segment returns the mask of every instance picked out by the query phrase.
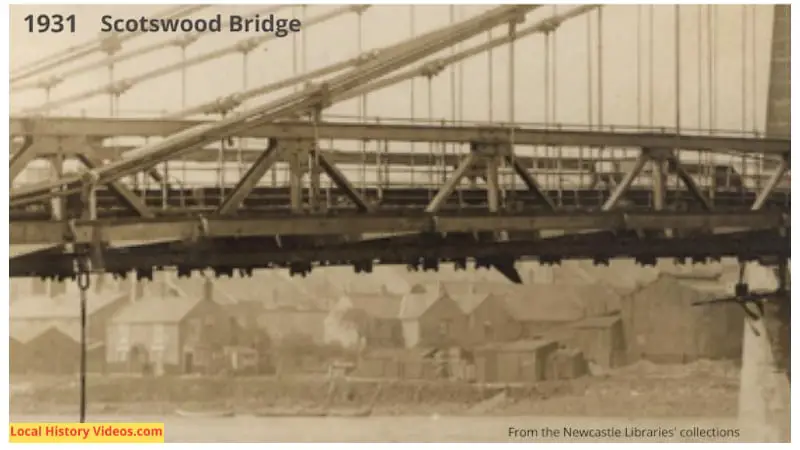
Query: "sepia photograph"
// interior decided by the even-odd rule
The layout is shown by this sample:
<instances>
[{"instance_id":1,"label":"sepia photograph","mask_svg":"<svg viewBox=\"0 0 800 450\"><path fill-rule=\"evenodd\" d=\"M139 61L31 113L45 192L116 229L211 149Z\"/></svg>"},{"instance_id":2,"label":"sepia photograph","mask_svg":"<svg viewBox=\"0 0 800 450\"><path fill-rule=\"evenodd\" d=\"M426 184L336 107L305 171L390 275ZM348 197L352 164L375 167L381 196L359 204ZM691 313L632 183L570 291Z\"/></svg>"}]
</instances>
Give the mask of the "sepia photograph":
<instances>
[{"instance_id":1,"label":"sepia photograph","mask_svg":"<svg viewBox=\"0 0 800 450\"><path fill-rule=\"evenodd\" d=\"M790 442L790 55L791 13L789 4L476 4L317 4L18 4L9 6L9 233L9 438L11 442L370 443L757 443Z\"/></svg>"}]
</instances>

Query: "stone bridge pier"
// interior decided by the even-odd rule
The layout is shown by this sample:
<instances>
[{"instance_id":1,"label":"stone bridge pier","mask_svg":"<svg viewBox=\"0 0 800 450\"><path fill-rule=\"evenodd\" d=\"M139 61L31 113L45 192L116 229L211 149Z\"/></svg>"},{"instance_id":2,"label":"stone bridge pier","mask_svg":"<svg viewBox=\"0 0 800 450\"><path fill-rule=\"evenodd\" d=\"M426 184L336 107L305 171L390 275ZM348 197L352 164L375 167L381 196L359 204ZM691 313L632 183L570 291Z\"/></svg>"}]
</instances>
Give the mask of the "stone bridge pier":
<instances>
[{"instance_id":1,"label":"stone bridge pier","mask_svg":"<svg viewBox=\"0 0 800 450\"><path fill-rule=\"evenodd\" d=\"M770 443L791 442L790 415L790 316L790 302L786 299L777 299L766 303L764 318L756 321L746 320L745 324L739 398L739 424L743 440L749 442L766 442ZM778 280L774 271L757 263L750 263L746 268L746 280L752 290L773 290L777 288Z\"/></svg>"}]
</instances>

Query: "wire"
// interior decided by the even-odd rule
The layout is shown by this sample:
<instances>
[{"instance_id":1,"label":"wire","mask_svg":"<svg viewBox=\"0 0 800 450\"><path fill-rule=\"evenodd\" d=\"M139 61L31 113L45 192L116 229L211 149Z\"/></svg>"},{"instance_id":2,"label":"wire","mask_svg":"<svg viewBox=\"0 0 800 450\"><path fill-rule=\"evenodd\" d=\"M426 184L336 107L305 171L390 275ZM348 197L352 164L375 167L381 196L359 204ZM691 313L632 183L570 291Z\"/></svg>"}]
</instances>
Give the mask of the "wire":
<instances>
[{"instance_id":1,"label":"wire","mask_svg":"<svg viewBox=\"0 0 800 450\"><path fill-rule=\"evenodd\" d=\"M488 81L488 119L489 123L494 123L493 110L494 101L493 96L493 65L494 59L493 54L493 50L491 47L487 52ZM487 42L492 41L493 37L492 29L487 31Z\"/></svg>"},{"instance_id":2,"label":"wire","mask_svg":"<svg viewBox=\"0 0 800 450\"><path fill-rule=\"evenodd\" d=\"M654 104L655 106L654 97L655 90L654 83L654 55L655 51L654 46L654 10L655 6L651 4L649 7L649 32L648 37L649 55L648 53L649 61L649 124L650 128L654 127Z\"/></svg>"},{"instance_id":3,"label":"wire","mask_svg":"<svg viewBox=\"0 0 800 450\"><path fill-rule=\"evenodd\" d=\"M676 132L679 136L681 128L681 38L680 40L681 32L681 10L680 5L676 4L674 7L674 16L675 38L674 44L675 60L675 122Z\"/></svg>"},{"instance_id":4,"label":"wire","mask_svg":"<svg viewBox=\"0 0 800 450\"><path fill-rule=\"evenodd\" d=\"M410 112L412 125L415 121L415 110L416 103L415 101L416 95L415 91L416 77L410 80ZM415 15L415 5L409 5L409 16L410 38L414 38L416 36ZM413 187L415 180L415 146L416 148L415 142L411 142L410 145L411 160L410 175L410 182Z\"/></svg>"},{"instance_id":5,"label":"wire","mask_svg":"<svg viewBox=\"0 0 800 450\"><path fill-rule=\"evenodd\" d=\"M697 5L697 34L696 38L697 46L697 99L698 129L703 130L703 71L702 67L703 55L703 50L702 46L703 38L703 17L704 5Z\"/></svg>"}]
</instances>

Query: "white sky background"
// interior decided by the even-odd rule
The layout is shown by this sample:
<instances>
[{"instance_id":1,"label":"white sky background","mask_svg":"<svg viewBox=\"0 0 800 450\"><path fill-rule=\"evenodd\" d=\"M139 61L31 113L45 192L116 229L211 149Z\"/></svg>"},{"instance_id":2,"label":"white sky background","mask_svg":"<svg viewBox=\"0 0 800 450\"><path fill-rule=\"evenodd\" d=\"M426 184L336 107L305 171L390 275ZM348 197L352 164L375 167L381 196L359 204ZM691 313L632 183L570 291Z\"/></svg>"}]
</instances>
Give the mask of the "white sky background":
<instances>
[{"instance_id":1,"label":"white sky background","mask_svg":"<svg viewBox=\"0 0 800 450\"><path fill-rule=\"evenodd\" d=\"M648 125L652 103L654 126L675 127L675 23L673 6L612 5L603 7L603 124ZM764 130L773 10L771 5L748 6L756 15L743 21L742 5L717 5L715 98L716 129L733 130ZM133 18L162 11L168 6L143 5L11 6L11 68L97 37L102 14ZM586 124L590 121L588 96L587 25L591 19L593 103L592 122L598 123L597 16L595 12L565 22L554 36L555 44L556 83L551 96L556 105L555 123ZM681 128L709 128L709 103L707 29L708 6L681 5ZM503 121L509 118L508 46L494 50L492 103L489 99L487 55L475 56L454 71L463 73L463 88L455 90L456 111L467 121L488 121L490 107L495 121ZM353 13L301 31L296 41L298 71L317 69L358 55L357 20ZM545 69L544 36L538 33L516 43L515 117L517 122L545 123ZM234 54L187 69L187 106L193 106L242 89L242 55ZM160 111L173 111L181 109L180 71L132 87L119 101L119 116L154 116ZM363 16L363 45L365 50L399 42L410 37L409 6L372 6ZM293 37L273 40L250 55L247 73L249 88L293 76ZM411 116L410 81L369 95L367 116L406 118ZM23 20L25 14L43 12L77 15L78 32L73 35L27 34ZM179 60L179 48L166 46L163 50L119 64L115 69L116 78L133 76ZM52 101L108 84L108 71L101 69L69 79L51 92ZM448 68L432 81L433 118L452 120L451 76ZM417 34L449 24L449 6L415 6ZM235 43L255 34L221 33L204 36L186 51L189 58ZM56 110L53 115L109 116L109 98L103 95ZM12 112L41 104L46 96L41 89L12 95ZM414 116L428 119L428 81L417 78ZM237 6L217 5L195 13L192 17L209 17L216 13L246 13L264 6L248 5ZM158 41L167 41L181 34L158 34L133 39L123 44L123 51ZM649 92L649 8L654 8L653 92ZM525 26L550 15L556 9L562 12L573 7L548 5L529 14ZM328 114L356 116L357 99L330 107ZM481 5L459 5L456 14L465 17L489 8ZM307 7L307 17L316 16L337 6L315 5ZM281 9L279 17L302 17L300 6ZM288 90L248 102L250 106L292 91ZM637 101L637 64L640 68L641 102ZM485 34L465 43L464 48L484 42ZM641 13L641 38L637 39L637 19ZM300 55L304 38L307 56Z\"/></svg>"}]
</instances>

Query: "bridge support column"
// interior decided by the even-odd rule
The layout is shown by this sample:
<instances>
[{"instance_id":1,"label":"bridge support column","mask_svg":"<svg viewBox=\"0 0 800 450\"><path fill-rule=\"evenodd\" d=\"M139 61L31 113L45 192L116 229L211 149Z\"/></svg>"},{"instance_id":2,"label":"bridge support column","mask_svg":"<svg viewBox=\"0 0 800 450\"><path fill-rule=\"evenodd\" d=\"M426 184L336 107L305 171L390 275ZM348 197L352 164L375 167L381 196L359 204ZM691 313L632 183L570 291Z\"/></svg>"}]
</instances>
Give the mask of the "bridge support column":
<instances>
[{"instance_id":1,"label":"bridge support column","mask_svg":"<svg viewBox=\"0 0 800 450\"><path fill-rule=\"evenodd\" d=\"M790 442L790 385L788 364L789 350L788 331L790 316L787 312L788 304L780 305L781 300L788 303L788 299L770 299L765 308L764 318L753 320L747 318L744 330L739 399L739 426L742 432L742 439L748 442ZM769 269L756 263L749 263L745 273L748 284L755 289L776 289L775 276ZM786 346L781 345L781 341L786 341ZM785 339L780 335L785 332Z\"/></svg>"},{"instance_id":2,"label":"bridge support column","mask_svg":"<svg viewBox=\"0 0 800 450\"><path fill-rule=\"evenodd\" d=\"M55 220L64 220L65 214L66 198L57 195L51 198L52 218ZM64 158L62 154L57 154L50 159L52 177L59 180L63 175Z\"/></svg>"}]
</instances>

